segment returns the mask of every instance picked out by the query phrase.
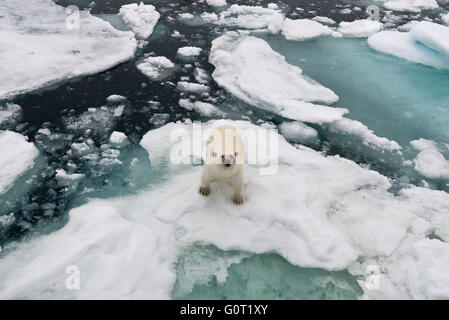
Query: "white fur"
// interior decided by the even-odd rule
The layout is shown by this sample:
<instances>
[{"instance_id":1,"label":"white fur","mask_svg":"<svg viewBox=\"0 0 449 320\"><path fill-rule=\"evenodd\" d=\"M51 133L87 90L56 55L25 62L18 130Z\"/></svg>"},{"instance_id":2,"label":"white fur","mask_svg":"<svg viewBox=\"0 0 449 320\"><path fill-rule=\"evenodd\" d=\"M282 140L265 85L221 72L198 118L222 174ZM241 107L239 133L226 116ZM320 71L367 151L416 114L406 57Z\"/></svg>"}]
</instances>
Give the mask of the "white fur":
<instances>
[{"instance_id":1,"label":"white fur","mask_svg":"<svg viewBox=\"0 0 449 320\"><path fill-rule=\"evenodd\" d=\"M207 196L210 192L210 183L214 181L227 181L231 186L233 190L232 200L237 204L243 203L244 199L243 156L244 158L244 146L242 138L240 134L234 127L225 125L215 128L211 133L206 146L206 160L203 169L199 191L202 195ZM224 167L223 160L232 164L228 167Z\"/></svg>"}]
</instances>

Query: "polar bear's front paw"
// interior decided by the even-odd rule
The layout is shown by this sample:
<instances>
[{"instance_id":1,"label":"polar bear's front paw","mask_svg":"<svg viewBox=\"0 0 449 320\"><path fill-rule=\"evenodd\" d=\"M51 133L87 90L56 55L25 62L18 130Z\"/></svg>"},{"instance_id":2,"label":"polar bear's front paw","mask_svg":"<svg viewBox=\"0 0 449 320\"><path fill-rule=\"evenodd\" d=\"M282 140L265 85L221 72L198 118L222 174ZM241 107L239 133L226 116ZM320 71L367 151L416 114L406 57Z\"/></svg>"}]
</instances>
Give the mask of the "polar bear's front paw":
<instances>
[{"instance_id":1,"label":"polar bear's front paw","mask_svg":"<svg viewBox=\"0 0 449 320\"><path fill-rule=\"evenodd\" d=\"M210 189L211 188L207 187L200 186L199 191L200 194L204 196L208 196L210 193Z\"/></svg>"},{"instance_id":2,"label":"polar bear's front paw","mask_svg":"<svg viewBox=\"0 0 449 320\"><path fill-rule=\"evenodd\" d=\"M239 205L243 203L244 201L244 196L242 195L234 195L232 200L233 200L234 203Z\"/></svg>"}]
</instances>

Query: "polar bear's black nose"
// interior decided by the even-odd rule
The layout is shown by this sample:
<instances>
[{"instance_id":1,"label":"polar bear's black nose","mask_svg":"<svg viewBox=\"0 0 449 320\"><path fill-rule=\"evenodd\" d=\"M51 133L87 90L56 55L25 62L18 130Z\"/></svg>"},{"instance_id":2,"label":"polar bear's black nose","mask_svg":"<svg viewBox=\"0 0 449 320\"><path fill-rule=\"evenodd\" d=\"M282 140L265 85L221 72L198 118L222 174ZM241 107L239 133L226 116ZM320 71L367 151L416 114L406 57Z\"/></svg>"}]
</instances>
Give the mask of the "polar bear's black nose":
<instances>
[{"instance_id":1,"label":"polar bear's black nose","mask_svg":"<svg viewBox=\"0 0 449 320\"><path fill-rule=\"evenodd\" d=\"M230 167L231 165L232 164L228 162L224 164L226 167Z\"/></svg>"}]
</instances>

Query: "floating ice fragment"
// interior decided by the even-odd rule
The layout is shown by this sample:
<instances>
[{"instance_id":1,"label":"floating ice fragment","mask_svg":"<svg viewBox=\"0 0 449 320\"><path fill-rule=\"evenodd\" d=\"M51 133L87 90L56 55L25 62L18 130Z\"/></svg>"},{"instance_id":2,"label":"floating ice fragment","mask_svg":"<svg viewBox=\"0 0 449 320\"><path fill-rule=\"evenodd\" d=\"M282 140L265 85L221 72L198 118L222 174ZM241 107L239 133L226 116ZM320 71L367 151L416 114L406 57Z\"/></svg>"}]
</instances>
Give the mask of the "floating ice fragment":
<instances>
[{"instance_id":1,"label":"floating ice fragment","mask_svg":"<svg viewBox=\"0 0 449 320\"><path fill-rule=\"evenodd\" d=\"M282 28L282 33L287 40L293 40L300 41L315 38L321 36L330 35L333 31L329 27L325 26L318 22L308 19L301 19L293 20L286 18L284 21Z\"/></svg>"},{"instance_id":2,"label":"floating ice fragment","mask_svg":"<svg viewBox=\"0 0 449 320\"><path fill-rule=\"evenodd\" d=\"M124 5L120 8L119 15L124 21L131 29L135 33L137 37L144 39L148 38L153 32L155 26L160 18L160 14L158 13L153 5L146 5L141 2L139 4L135 3Z\"/></svg>"},{"instance_id":3,"label":"floating ice fragment","mask_svg":"<svg viewBox=\"0 0 449 320\"><path fill-rule=\"evenodd\" d=\"M33 143L27 141L25 137L18 133L10 131L0 131L0 148L1 152L0 157L0 194L3 194L11 188L15 180L34 165L34 160L38 155L38 151Z\"/></svg>"}]
</instances>

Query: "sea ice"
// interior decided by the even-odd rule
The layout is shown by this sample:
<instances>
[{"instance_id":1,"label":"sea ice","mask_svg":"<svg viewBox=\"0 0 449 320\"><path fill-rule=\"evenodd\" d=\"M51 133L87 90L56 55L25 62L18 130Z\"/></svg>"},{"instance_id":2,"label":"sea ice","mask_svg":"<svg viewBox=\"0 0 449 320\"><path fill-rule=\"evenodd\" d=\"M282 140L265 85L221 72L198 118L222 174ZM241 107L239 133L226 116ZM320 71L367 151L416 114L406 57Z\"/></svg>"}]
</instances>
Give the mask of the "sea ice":
<instances>
[{"instance_id":1,"label":"sea ice","mask_svg":"<svg viewBox=\"0 0 449 320\"><path fill-rule=\"evenodd\" d=\"M136 67L145 75L149 78L154 81L159 81L164 79L171 75L175 69L175 64L167 58L163 56L159 56L151 57L152 56L142 59L136 63Z\"/></svg>"},{"instance_id":2,"label":"sea ice","mask_svg":"<svg viewBox=\"0 0 449 320\"><path fill-rule=\"evenodd\" d=\"M278 147L278 169L275 175L260 176L257 165L246 164L246 203L236 207L230 200L230 190L226 184L212 184L212 193L208 198L198 194L197 187L201 173L201 167L189 165L176 165L170 160L174 150L185 150L187 159L201 157L202 148L189 147L198 143L204 147L209 129L228 122L242 131L248 154L254 149L250 137L261 128L245 121L210 121L202 125L202 134L193 134L193 123L170 123L158 129L150 131L143 137L141 144L149 153L153 170L166 170L163 181L135 195L109 199L92 199L86 204L70 211L68 223L59 231L17 244L8 254L0 258L0 297L4 299L25 298L107 298L116 299L149 298L153 299L170 298L176 278L175 265L183 250L196 243L209 244L223 250L237 250L250 253L278 253L294 265L332 270L349 269L352 274L358 275L366 298L449 298L449 282L444 272L449 266L449 245L437 239L426 239L432 232L445 241L449 241L449 195L443 192L414 187L401 190L396 197L387 190L391 187L389 180L378 173L361 167L351 161L335 156L327 156L305 147L292 147L282 136L276 135ZM80 290L67 290L68 266L78 268L82 275ZM379 289L369 290L367 285L374 266L381 270Z\"/></svg>"},{"instance_id":3,"label":"sea ice","mask_svg":"<svg viewBox=\"0 0 449 320\"><path fill-rule=\"evenodd\" d=\"M226 6L227 3L226 0L206 0L206 2L209 6L218 7Z\"/></svg>"},{"instance_id":4,"label":"sea ice","mask_svg":"<svg viewBox=\"0 0 449 320\"><path fill-rule=\"evenodd\" d=\"M178 55L183 58L189 58L199 56L202 50L202 49L198 47L188 46L184 47L182 47L178 49L177 54Z\"/></svg>"},{"instance_id":5,"label":"sea ice","mask_svg":"<svg viewBox=\"0 0 449 320\"><path fill-rule=\"evenodd\" d=\"M75 24L69 24L66 9L49 0L35 0L31 6L28 2L9 0L1 0L0 5L1 18L0 22L0 62L0 100L10 98L16 95L41 88L70 78L98 73L112 67L133 57L136 49L136 41L132 32L124 32L116 30L108 23L99 18L93 16L87 11L80 11L80 28Z\"/></svg>"},{"instance_id":6,"label":"sea ice","mask_svg":"<svg viewBox=\"0 0 449 320\"><path fill-rule=\"evenodd\" d=\"M38 151L34 144L27 141L25 137L18 133L10 131L0 131L0 148L1 152L0 159L0 195L9 190L12 186L15 180L34 165L34 160L38 155Z\"/></svg>"},{"instance_id":7,"label":"sea ice","mask_svg":"<svg viewBox=\"0 0 449 320\"><path fill-rule=\"evenodd\" d=\"M179 101L179 105L183 108L190 111L194 110L199 113L206 117L217 116L225 116L225 113L212 104L200 101L196 101L192 102L191 100L187 99L180 99Z\"/></svg>"},{"instance_id":8,"label":"sea ice","mask_svg":"<svg viewBox=\"0 0 449 320\"><path fill-rule=\"evenodd\" d=\"M351 22L347 22L343 21L339 23L338 32L342 33L344 36L359 37L367 37L373 34L379 32L383 25L381 22L367 19L360 20L356 20Z\"/></svg>"},{"instance_id":9,"label":"sea ice","mask_svg":"<svg viewBox=\"0 0 449 320\"><path fill-rule=\"evenodd\" d=\"M0 129L7 129L12 126L13 126L19 122L22 118L22 109L19 105L11 103L7 103L3 106L0 105Z\"/></svg>"},{"instance_id":10,"label":"sea ice","mask_svg":"<svg viewBox=\"0 0 449 320\"><path fill-rule=\"evenodd\" d=\"M227 27L235 27L253 30L265 30L273 33L277 33L281 30L283 23L284 15L277 10L263 7L232 4L227 10L223 11L218 15L214 13L203 13L201 17L205 23L209 23Z\"/></svg>"},{"instance_id":11,"label":"sea ice","mask_svg":"<svg viewBox=\"0 0 449 320\"><path fill-rule=\"evenodd\" d=\"M238 98L253 106L273 112L294 120L318 123L332 122L341 118L348 110L314 104L310 102L325 103L332 103L338 101L338 96L331 90L304 76L301 69L286 62L284 57L272 50L268 43L261 39L236 32L229 32L213 41L209 58L210 63L216 66L212 76L217 83Z\"/></svg>"},{"instance_id":12,"label":"sea ice","mask_svg":"<svg viewBox=\"0 0 449 320\"><path fill-rule=\"evenodd\" d=\"M378 1L385 2L383 6L387 9L395 11L419 13L423 10L435 9L439 7L436 0L391 0L387 1L383 0L376 0Z\"/></svg>"},{"instance_id":13,"label":"sea ice","mask_svg":"<svg viewBox=\"0 0 449 320\"><path fill-rule=\"evenodd\" d=\"M300 122L282 122L279 126L280 133L284 136L284 138L295 143L306 144L312 144L317 143L319 139L318 136L318 132L314 129Z\"/></svg>"},{"instance_id":14,"label":"sea ice","mask_svg":"<svg viewBox=\"0 0 449 320\"><path fill-rule=\"evenodd\" d=\"M206 93L210 91L210 87L207 86L203 84L195 83L184 81L179 81L177 84L177 88L179 91L191 93L195 93L199 94Z\"/></svg>"},{"instance_id":15,"label":"sea ice","mask_svg":"<svg viewBox=\"0 0 449 320\"><path fill-rule=\"evenodd\" d=\"M421 44L413 37L412 32L386 31L382 31L373 35L368 38L368 43L370 47L378 51L411 61L412 62L419 63L441 69L445 69L449 70L449 57L446 56Z\"/></svg>"},{"instance_id":16,"label":"sea ice","mask_svg":"<svg viewBox=\"0 0 449 320\"><path fill-rule=\"evenodd\" d=\"M415 140L410 143L414 148L420 151L414 160L413 160L416 171L417 171L424 176L430 179L445 180L449 180L449 161L444 158L444 157L438 149L435 143L432 141L424 139L418 139L420 140Z\"/></svg>"},{"instance_id":17,"label":"sea ice","mask_svg":"<svg viewBox=\"0 0 449 320\"><path fill-rule=\"evenodd\" d=\"M144 39L148 38L153 32L155 26L160 18L160 14L158 13L153 5L147 5L140 2L139 4L135 3L124 5L120 8L119 15L124 21L139 38Z\"/></svg>"},{"instance_id":18,"label":"sea ice","mask_svg":"<svg viewBox=\"0 0 449 320\"><path fill-rule=\"evenodd\" d=\"M449 27L434 23L426 21L421 21L411 28L410 33L414 38L426 46L439 52L444 55L449 56Z\"/></svg>"},{"instance_id":19,"label":"sea ice","mask_svg":"<svg viewBox=\"0 0 449 320\"><path fill-rule=\"evenodd\" d=\"M293 20L286 18L284 21L282 28L282 33L287 40L293 40L300 41L315 38L320 36L329 35L333 34L333 30L326 26L325 26L318 22L308 19L301 19Z\"/></svg>"}]
</instances>

